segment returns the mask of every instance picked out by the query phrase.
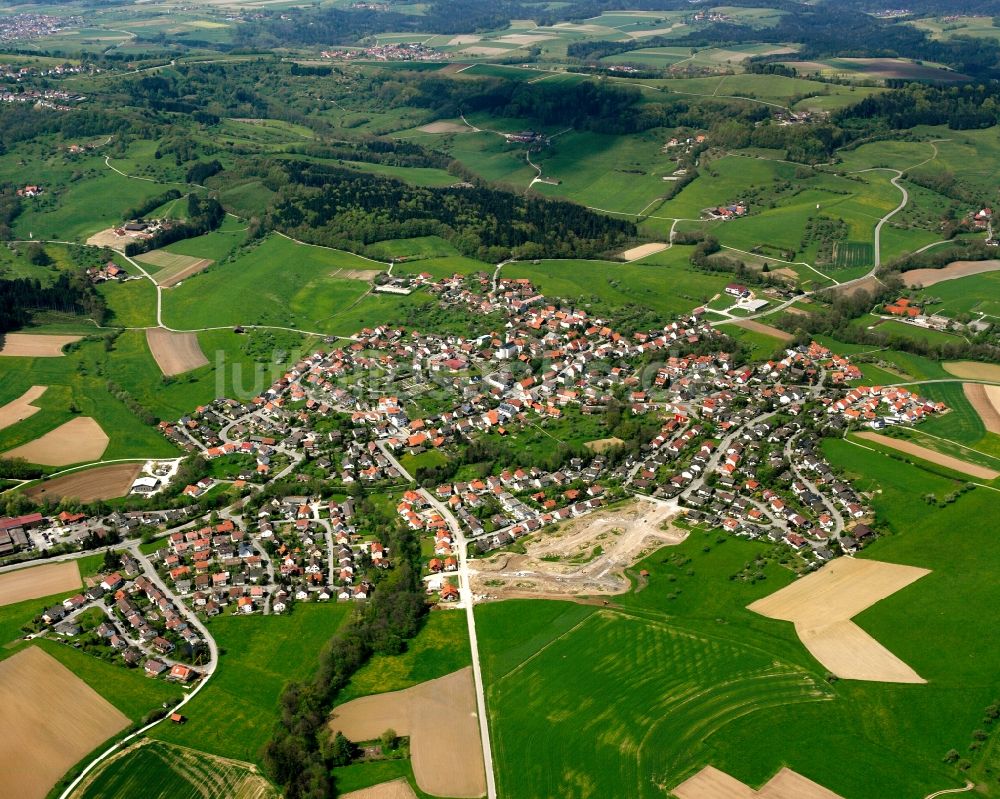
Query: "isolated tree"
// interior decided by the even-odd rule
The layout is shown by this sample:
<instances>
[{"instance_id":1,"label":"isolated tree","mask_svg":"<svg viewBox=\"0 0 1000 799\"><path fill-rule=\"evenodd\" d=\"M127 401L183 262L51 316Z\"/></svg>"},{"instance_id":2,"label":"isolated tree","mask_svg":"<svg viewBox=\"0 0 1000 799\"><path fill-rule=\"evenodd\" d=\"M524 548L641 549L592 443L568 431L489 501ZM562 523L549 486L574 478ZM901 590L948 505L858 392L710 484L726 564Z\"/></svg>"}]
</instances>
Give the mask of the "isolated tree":
<instances>
[{"instance_id":1,"label":"isolated tree","mask_svg":"<svg viewBox=\"0 0 1000 799\"><path fill-rule=\"evenodd\" d=\"M349 765L353 759L354 749L354 745L338 730L331 744L330 751L330 761L332 766L340 766Z\"/></svg>"},{"instance_id":2,"label":"isolated tree","mask_svg":"<svg viewBox=\"0 0 1000 799\"><path fill-rule=\"evenodd\" d=\"M388 728L381 734L380 739L383 751L390 751L396 748L398 737L396 731L392 728Z\"/></svg>"}]
</instances>

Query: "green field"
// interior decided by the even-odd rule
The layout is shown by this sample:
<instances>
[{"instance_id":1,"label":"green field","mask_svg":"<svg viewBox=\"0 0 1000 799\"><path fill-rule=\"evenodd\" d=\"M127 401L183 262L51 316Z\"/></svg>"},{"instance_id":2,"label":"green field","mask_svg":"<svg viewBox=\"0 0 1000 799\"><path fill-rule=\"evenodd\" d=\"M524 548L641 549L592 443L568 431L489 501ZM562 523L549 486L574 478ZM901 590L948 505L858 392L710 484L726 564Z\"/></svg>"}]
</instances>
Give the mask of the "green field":
<instances>
[{"instance_id":1,"label":"green field","mask_svg":"<svg viewBox=\"0 0 1000 799\"><path fill-rule=\"evenodd\" d=\"M108 393L109 379L120 383L121 376L113 373L114 354L105 351L102 343L84 341L68 355L55 358L33 358L11 357L0 358L0 403L5 403L21 395L32 385L44 385L50 387L35 403L41 410L25 420L0 431L0 452L28 442L59 426L77 415L94 417L111 439L104 455L105 459L136 457L175 457L178 451L153 428L144 424L120 401Z\"/></svg>"},{"instance_id":2,"label":"green field","mask_svg":"<svg viewBox=\"0 0 1000 799\"><path fill-rule=\"evenodd\" d=\"M403 654L394 656L376 655L352 677L347 686L338 694L337 702L342 703L361 696L405 689L414 685L450 674L471 664L466 616L464 612L446 611L432 612L417 636L411 641Z\"/></svg>"},{"instance_id":3,"label":"green field","mask_svg":"<svg viewBox=\"0 0 1000 799\"><path fill-rule=\"evenodd\" d=\"M345 252L297 244L284 237L274 235L227 263L220 263L164 292L164 323L179 329L192 329L243 324L270 325L341 334L358 332L349 311L370 303L404 305L414 302L413 297L374 297L362 304L369 287L364 280L338 278L335 274L341 270L380 270L382 265Z\"/></svg>"},{"instance_id":4,"label":"green field","mask_svg":"<svg viewBox=\"0 0 1000 799\"><path fill-rule=\"evenodd\" d=\"M547 297L572 299L593 315L609 313L640 305L658 314L669 315L686 312L705 302L722 288L728 280L723 273L700 273L688 264L691 247L676 246L648 257L641 262L627 264L597 261L573 260L543 260L536 264L520 262L504 267L503 276L513 278L530 278Z\"/></svg>"},{"instance_id":5,"label":"green field","mask_svg":"<svg viewBox=\"0 0 1000 799\"><path fill-rule=\"evenodd\" d=\"M913 498L933 494L942 500L962 483L836 439L824 443L825 455L864 489L882 489L873 499L879 529L891 532L865 551L865 556L932 568L932 575L858 616L858 623L930 681L925 687L844 681L827 684L822 667L808 656L787 624L775 623L744 610L746 604L783 586L791 577L770 547L698 532L677 548L662 549L637 566L651 572L644 589L616 598L620 608L602 609L556 602L516 601L480 606L477 615L501 794L515 798L559 795L560 785L573 785L573 795L656 796L708 762L751 785L760 785L784 764L850 799L917 796L962 783L962 776L940 760L951 747L965 753L984 708L1000 690L994 668L999 642L980 633L1000 623L1000 608L987 600L998 556L988 526L970 526L962 520L996 514L1000 501L993 492L979 488L936 508ZM985 762L972 753L971 773L981 773ZM756 582L735 578L749 567ZM845 757L856 767L843 769Z\"/></svg>"},{"instance_id":6,"label":"green field","mask_svg":"<svg viewBox=\"0 0 1000 799\"><path fill-rule=\"evenodd\" d=\"M254 763L260 761L260 750L271 735L279 695L287 681L307 679L317 664L319 651L344 620L350 609L346 604L300 604L289 616L220 617L209 622L209 629L223 653L216 671L205 689L184 708L188 721L184 726L160 725L151 732L153 738L190 747L208 753Z\"/></svg>"},{"instance_id":7,"label":"green field","mask_svg":"<svg viewBox=\"0 0 1000 799\"><path fill-rule=\"evenodd\" d=\"M834 265L839 268L870 267L874 262L874 248L872 244L865 242L849 242L835 243L834 252Z\"/></svg>"},{"instance_id":8,"label":"green field","mask_svg":"<svg viewBox=\"0 0 1000 799\"><path fill-rule=\"evenodd\" d=\"M72 799L101 799L114 796L141 796L145 799L277 799L279 792L250 764L209 756L191 749L155 741L146 741L109 760L71 794Z\"/></svg>"}]
</instances>

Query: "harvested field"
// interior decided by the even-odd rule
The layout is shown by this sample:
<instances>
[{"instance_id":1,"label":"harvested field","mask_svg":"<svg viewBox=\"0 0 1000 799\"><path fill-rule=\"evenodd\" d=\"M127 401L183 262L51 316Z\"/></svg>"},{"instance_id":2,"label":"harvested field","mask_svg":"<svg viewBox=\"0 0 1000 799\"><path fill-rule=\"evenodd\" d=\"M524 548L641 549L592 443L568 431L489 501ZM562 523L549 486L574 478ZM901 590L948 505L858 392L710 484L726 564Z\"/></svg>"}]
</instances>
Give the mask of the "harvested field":
<instances>
[{"instance_id":1,"label":"harvested field","mask_svg":"<svg viewBox=\"0 0 1000 799\"><path fill-rule=\"evenodd\" d=\"M340 269L333 273L333 276L344 279L350 279L370 282L380 275L385 270L377 269L364 270L352 269Z\"/></svg>"},{"instance_id":2,"label":"harvested field","mask_svg":"<svg viewBox=\"0 0 1000 799\"><path fill-rule=\"evenodd\" d=\"M43 799L59 778L72 766L104 741L129 725L129 719L60 663L38 647L32 646L0 662L0 729L4 730L4 745L0 750L0 771L4 776L4 791L6 795L30 799Z\"/></svg>"},{"instance_id":3,"label":"harvested field","mask_svg":"<svg viewBox=\"0 0 1000 799\"><path fill-rule=\"evenodd\" d=\"M510 34L499 37L498 41L503 42L507 42L520 45L529 45L551 40L557 37L553 35L535 34Z\"/></svg>"},{"instance_id":4,"label":"harvested field","mask_svg":"<svg viewBox=\"0 0 1000 799\"><path fill-rule=\"evenodd\" d=\"M405 690L359 698L333 709L329 723L331 731L340 731L352 741L376 740L386 728L393 728L401 735L410 737L411 760L416 781L422 791L438 796L459 797L478 797L485 794L485 771L476 710L475 692L471 667L467 667L444 677L425 682Z\"/></svg>"},{"instance_id":5,"label":"harvested field","mask_svg":"<svg viewBox=\"0 0 1000 799\"><path fill-rule=\"evenodd\" d=\"M0 408L0 430L24 420L36 413L40 408L31 404L33 400L37 399L47 390L47 386L32 386L23 394Z\"/></svg>"},{"instance_id":6,"label":"harvested field","mask_svg":"<svg viewBox=\"0 0 1000 799\"><path fill-rule=\"evenodd\" d=\"M110 499L125 496L141 471L142 463L123 463L79 471L42 482L26 490L25 495L39 503L46 499L57 502L64 498L70 498L85 502Z\"/></svg>"},{"instance_id":7,"label":"harvested field","mask_svg":"<svg viewBox=\"0 0 1000 799\"><path fill-rule=\"evenodd\" d=\"M4 458L23 458L31 463L52 466L65 466L77 463L99 460L108 446L109 438L96 421L90 417L76 417L33 441L3 453Z\"/></svg>"},{"instance_id":8,"label":"harvested field","mask_svg":"<svg viewBox=\"0 0 1000 799\"><path fill-rule=\"evenodd\" d=\"M681 799L841 799L838 795L787 768L782 769L758 791L753 790L743 783L727 774L711 766L706 766L697 774L672 790L672 794Z\"/></svg>"},{"instance_id":9,"label":"harvested field","mask_svg":"<svg viewBox=\"0 0 1000 799\"><path fill-rule=\"evenodd\" d=\"M208 364L208 360L201 349L196 333L177 333L161 328L147 328L146 333L147 344L162 373L166 376L181 374Z\"/></svg>"},{"instance_id":10,"label":"harvested field","mask_svg":"<svg viewBox=\"0 0 1000 799\"><path fill-rule=\"evenodd\" d=\"M64 355L63 349L66 345L80 340L83 336L64 335L30 334L8 333L0 336L0 356L15 357L60 357Z\"/></svg>"},{"instance_id":11,"label":"harvested field","mask_svg":"<svg viewBox=\"0 0 1000 799\"><path fill-rule=\"evenodd\" d=\"M964 379L982 380L1000 383L1000 365L971 361L955 361L953 362L945 362L941 365L948 373Z\"/></svg>"},{"instance_id":12,"label":"harvested field","mask_svg":"<svg viewBox=\"0 0 1000 799\"><path fill-rule=\"evenodd\" d=\"M819 570L748 606L750 610L767 617L793 622L799 638L813 656L831 672L841 678L896 683L925 683L915 671L850 620L870 606L904 588L930 572L926 569L877 561L845 557L834 560Z\"/></svg>"},{"instance_id":13,"label":"harvested field","mask_svg":"<svg viewBox=\"0 0 1000 799\"><path fill-rule=\"evenodd\" d=\"M497 597L541 595L549 596L622 594L632 587L623 571L662 546L680 544L687 536L687 532L673 527L669 521L679 513L676 504L638 497L623 504L570 520L524 540L527 554L499 553L492 557L476 561L472 577L474 593Z\"/></svg>"},{"instance_id":14,"label":"harvested field","mask_svg":"<svg viewBox=\"0 0 1000 799\"><path fill-rule=\"evenodd\" d=\"M873 277L867 277L852 283L834 287L829 290L832 292L841 292L849 296L853 296L862 291L873 293L879 288L880 284L877 278Z\"/></svg>"},{"instance_id":15,"label":"harvested field","mask_svg":"<svg viewBox=\"0 0 1000 799\"><path fill-rule=\"evenodd\" d=\"M75 590L81 586L82 582L77 560L58 563L53 563L17 570L0 575L0 606Z\"/></svg>"},{"instance_id":16,"label":"harvested field","mask_svg":"<svg viewBox=\"0 0 1000 799\"><path fill-rule=\"evenodd\" d=\"M99 247L105 247L121 251L128 244L141 238L142 236L138 234L129 234L119 235L115 233L115 228L112 227L98 232L90 236L86 241L87 245Z\"/></svg>"},{"instance_id":17,"label":"harvested field","mask_svg":"<svg viewBox=\"0 0 1000 799\"><path fill-rule=\"evenodd\" d=\"M509 49L500 47L478 46L473 46L471 47L467 47L460 51L463 54L474 56L484 56L503 55L511 51Z\"/></svg>"},{"instance_id":18,"label":"harvested field","mask_svg":"<svg viewBox=\"0 0 1000 799\"><path fill-rule=\"evenodd\" d=\"M159 267L159 271L155 272L154 279L158 285L165 288L175 285L190 276L202 271L212 264L213 260L166 252L162 250L155 250L135 256L134 260L140 263L149 264Z\"/></svg>"},{"instance_id":19,"label":"harvested field","mask_svg":"<svg viewBox=\"0 0 1000 799\"><path fill-rule=\"evenodd\" d=\"M456 36L449 40L448 45L453 46L467 44L473 44L481 40L481 35L475 34L469 34L467 35L462 35Z\"/></svg>"},{"instance_id":20,"label":"harvested field","mask_svg":"<svg viewBox=\"0 0 1000 799\"><path fill-rule=\"evenodd\" d=\"M1000 260L986 260L984 261L955 261L940 269L918 269L905 272L901 275L905 283L909 287L919 286L928 287L945 281L974 275L994 271L1000 269Z\"/></svg>"},{"instance_id":21,"label":"harvested field","mask_svg":"<svg viewBox=\"0 0 1000 799\"><path fill-rule=\"evenodd\" d=\"M600 453L612 448L623 445L625 442L621 439L616 437L588 441L583 445L592 452Z\"/></svg>"},{"instance_id":22,"label":"harvested field","mask_svg":"<svg viewBox=\"0 0 1000 799\"><path fill-rule=\"evenodd\" d=\"M950 456L914 443L889 437L878 433L864 432L857 434L858 438L869 440L921 459L979 479L991 481L1000 476L1000 472Z\"/></svg>"},{"instance_id":23,"label":"harvested field","mask_svg":"<svg viewBox=\"0 0 1000 799\"><path fill-rule=\"evenodd\" d=\"M621 257L628 261L634 261L662 251L668 249L667 243L649 243L629 249L621 253Z\"/></svg>"},{"instance_id":24,"label":"harvested field","mask_svg":"<svg viewBox=\"0 0 1000 799\"><path fill-rule=\"evenodd\" d=\"M341 795L343 799L418 799L406 779L399 779L383 783L364 789Z\"/></svg>"},{"instance_id":25,"label":"harvested field","mask_svg":"<svg viewBox=\"0 0 1000 799\"><path fill-rule=\"evenodd\" d=\"M783 342L791 341L794 337L793 335L777 328L754 320L737 320L732 324L742 328L767 335L778 339Z\"/></svg>"},{"instance_id":26,"label":"harvested field","mask_svg":"<svg viewBox=\"0 0 1000 799\"><path fill-rule=\"evenodd\" d=\"M994 433L1000 433L1000 386L996 386L973 383L964 383L963 388L965 395L980 417L987 431Z\"/></svg>"},{"instance_id":27,"label":"harvested field","mask_svg":"<svg viewBox=\"0 0 1000 799\"><path fill-rule=\"evenodd\" d=\"M466 125L460 123L448 121L436 121L420 127L419 130L423 132L437 134L458 133L471 131L472 129Z\"/></svg>"}]
</instances>

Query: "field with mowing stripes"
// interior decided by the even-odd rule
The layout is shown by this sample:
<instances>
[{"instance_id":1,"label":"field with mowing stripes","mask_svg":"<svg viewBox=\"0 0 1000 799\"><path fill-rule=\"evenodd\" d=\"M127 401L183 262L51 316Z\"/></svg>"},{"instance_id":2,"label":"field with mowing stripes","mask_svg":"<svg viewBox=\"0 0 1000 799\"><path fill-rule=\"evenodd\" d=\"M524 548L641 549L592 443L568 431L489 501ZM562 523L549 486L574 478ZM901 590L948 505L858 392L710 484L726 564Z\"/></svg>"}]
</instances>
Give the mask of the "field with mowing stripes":
<instances>
[{"instance_id":1,"label":"field with mowing stripes","mask_svg":"<svg viewBox=\"0 0 1000 799\"><path fill-rule=\"evenodd\" d=\"M210 756L192 749L147 740L126 750L103 765L71 794L72 799L96 799L113 796L141 796L147 799L275 799L279 793L251 764Z\"/></svg>"},{"instance_id":2,"label":"field with mowing stripes","mask_svg":"<svg viewBox=\"0 0 1000 799\"><path fill-rule=\"evenodd\" d=\"M499 761L499 794L512 797L560 795L566 785L573 786L572 795L648 797L663 796L660 786L685 770L691 760L710 758L705 740L739 717L769 708L828 701L834 697L828 686L796 664L785 662L761 650L675 627L667 622L619 612L560 605L567 617L555 621L552 638L537 628L533 651L521 644L526 661L507 669L495 658L487 657L488 702L493 707L494 753ZM483 648L490 653L499 629L520 624L517 620L534 609L519 602L505 602L479 610ZM578 619L560 634L558 625L574 618Z\"/></svg>"},{"instance_id":3,"label":"field with mowing stripes","mask_svg":"<svg viewBox=\"0 0 1000 799\"><path fill-rule=\"evenodd\" d=\"M874 246L866 242L838 242L834 247L834 266L841 268L871 266L874 261Z\"/></svg>"}]
</instances>

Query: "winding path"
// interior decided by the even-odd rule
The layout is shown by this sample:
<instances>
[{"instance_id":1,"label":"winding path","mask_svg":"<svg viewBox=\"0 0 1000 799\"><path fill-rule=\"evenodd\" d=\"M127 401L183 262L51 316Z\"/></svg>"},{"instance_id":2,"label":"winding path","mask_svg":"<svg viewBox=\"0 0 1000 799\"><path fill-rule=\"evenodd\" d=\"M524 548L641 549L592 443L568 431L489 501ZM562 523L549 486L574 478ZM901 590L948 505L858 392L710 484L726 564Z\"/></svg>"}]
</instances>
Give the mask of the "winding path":
<instances>
[{"instance_id":1,"label":"winding path","mask_svg":"<svg viewBox=\"0 0 1000 799\"><path fill-rule=\"evenodd\" d=\"M945 789L934 792L925 797L925 799L934 799L943 795L963 793L973 790L975 786L973 782L968 781L964 787L958 788Z\"/></svg>"}]
</instances>

